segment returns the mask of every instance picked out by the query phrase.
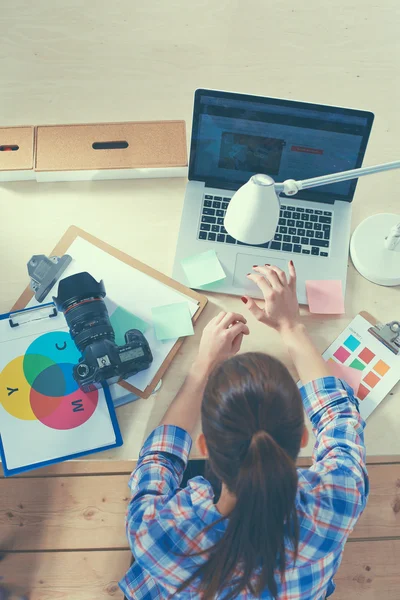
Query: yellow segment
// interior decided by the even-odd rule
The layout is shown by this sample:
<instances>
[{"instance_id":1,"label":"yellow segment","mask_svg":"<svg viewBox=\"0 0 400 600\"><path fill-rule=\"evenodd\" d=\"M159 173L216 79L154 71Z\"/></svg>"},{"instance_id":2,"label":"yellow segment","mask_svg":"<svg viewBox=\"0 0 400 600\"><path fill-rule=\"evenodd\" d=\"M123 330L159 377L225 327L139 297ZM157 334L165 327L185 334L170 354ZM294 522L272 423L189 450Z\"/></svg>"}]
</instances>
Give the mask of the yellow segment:
<instances>
[{"instance_id":1,"label":"yellow segment","mask_svg":"<svg viewBox=\"0 0 400 600\"><path fill-rule=\"evenodd\" d=\"M30 397L31 387L26 380L24 375L23 364L24 357L20 356L11 361L0 373L0 402L6 411L11 415L22 420L37 420L31 408Z\"/></svg>"}]
</instances>

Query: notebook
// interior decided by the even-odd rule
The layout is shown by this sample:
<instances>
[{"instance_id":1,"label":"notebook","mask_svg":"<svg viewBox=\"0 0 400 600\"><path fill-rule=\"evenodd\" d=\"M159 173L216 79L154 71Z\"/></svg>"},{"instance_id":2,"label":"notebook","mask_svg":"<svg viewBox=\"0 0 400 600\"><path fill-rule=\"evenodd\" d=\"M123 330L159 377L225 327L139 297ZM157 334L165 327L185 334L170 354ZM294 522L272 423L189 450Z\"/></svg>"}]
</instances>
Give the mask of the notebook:
<instances>
[{"instance_id":1,"label":"notebook","mask_svg":"<svg viewBox=\"0 0 400 600\"><path fill-rule=\"evenodd\" d=\"M73 378L72 370L80 355L71 337L63 315L55 311L52 303L32 310L24 310L17 313L0 316L0 454L6 476L122 445L122 440L108 386L89 393L83 393Z\"/></svg>"}]
</instances>

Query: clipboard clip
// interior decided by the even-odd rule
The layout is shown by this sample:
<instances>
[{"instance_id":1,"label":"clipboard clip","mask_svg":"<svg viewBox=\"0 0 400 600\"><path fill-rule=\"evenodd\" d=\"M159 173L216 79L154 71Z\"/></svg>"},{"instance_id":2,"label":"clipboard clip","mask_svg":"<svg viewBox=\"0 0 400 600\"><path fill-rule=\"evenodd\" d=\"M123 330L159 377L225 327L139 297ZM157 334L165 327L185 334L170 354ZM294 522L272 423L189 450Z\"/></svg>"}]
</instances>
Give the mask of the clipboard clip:
<instances>
[{"instance_id":1,"label":"clipboard clip","mask_svg":"<svg viewBox=\"0 0 400 600\"><path fill-rule=\"evenodd\" d=\"M41 320L45 320L56 317L58 313L57 309L54 303L49 303L45 305L22 310L10 313L8 318L10 327L13 328L35 321Z\"/></svg>"},{"instance_id":2,"label":"clipboard clip","mask_svg":"<svg viewBox=\"0 0 400 600\"><path fill-rule=\"evenodd\" d=\"M400 350L400 321L393 321L386 324L378 323L374 327L369 328L369 332L395 354L399 354Z\"/></svg>"}]
</instances>

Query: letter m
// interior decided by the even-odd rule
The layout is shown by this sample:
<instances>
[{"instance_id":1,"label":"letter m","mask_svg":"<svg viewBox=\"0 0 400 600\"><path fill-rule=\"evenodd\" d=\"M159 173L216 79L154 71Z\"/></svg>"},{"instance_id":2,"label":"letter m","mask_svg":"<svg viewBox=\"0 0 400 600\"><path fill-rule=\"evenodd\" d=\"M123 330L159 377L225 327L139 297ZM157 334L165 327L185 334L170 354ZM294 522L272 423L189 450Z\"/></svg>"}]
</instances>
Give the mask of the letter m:
<instances>
[{"instance_id":1,"label":"letter m","mask_svg":"<svg viewBox=\"0 0 400 600\"><path fill-rule=\"evenodd\" d=\"M74 408L73 407L73 412L77 412L84 411L84 409L83 404L81 399L73 401L71 403Z\"/></svg>"}]
</instances>

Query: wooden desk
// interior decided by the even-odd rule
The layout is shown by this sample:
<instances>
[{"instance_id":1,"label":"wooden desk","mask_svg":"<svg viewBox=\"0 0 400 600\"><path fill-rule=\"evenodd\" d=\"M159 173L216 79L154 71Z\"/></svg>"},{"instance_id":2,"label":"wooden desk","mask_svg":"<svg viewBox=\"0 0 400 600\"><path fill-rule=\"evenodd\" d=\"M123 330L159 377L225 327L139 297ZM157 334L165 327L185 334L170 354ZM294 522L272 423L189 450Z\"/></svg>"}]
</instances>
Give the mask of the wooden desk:
<instances>
[{"instance_id":1,"label":"wooden desk","mask_svg":"<svg viewBox=\"0 0 400 600\"><path fill-rule=\"evenodd\" d=\"M201 86L369 109L377 114L364 164L369 165L397 159L400 122L398 117L400 49L395 14L399 9L396 0L385 0L385 9L368 0L332 5L325 12L317 0L302 6L290 2L270 3L251 2L246 12L210 2L188 4L180 0L171 7L166 3L157 3L157 19L151 9L125 4L126 22L119 8L110 6L107 18L101 11L92 13L93 28L86 19L75 19L73 28L58 8L55 15L39 4L24 8L22 45L13 42L9 60L2 67L1 124L94 122L127 120L186 119L189 136L194 89ZM184 179L41 184L26 182L0 184L0 312L9 309L27 284L26 262L33 253L49 253L70 224L74 224L161 271L171 273L185 187ZM111 459L135 459L146 435L159 421L182 382L195 354L202 326L219 310L245 310L238 298L210 295L210 303L200 320L194 337L187 339L164 380L158 396L117 409L125 442L122 448L100 456ZM303 316L321 352L359 311L365 308L381 320L399 318L399 289L379 288L360 277L350 263L345 316L338 318ZM400 387L370 417L366 433L368 455L380 458L400 455ZM353 207L353 228L364 218L375 212L398 212L398 171L360 179ZM250 319L251 335L242 348L271 352L289 364L277 335ZM112 36L114 17L118 25L113 43L102 44ZM310 457L313 438L303 454ZM70 36L70 44L63 44L64 36ZM15 10L14 19L22 20Z\"/></svg>"},{"instance_id":2,"label":"wooden desk","mask_svg":"<svg viewBox=\"0 0 400 600\"><path fill-rule=\"evenodd\" d=\"M170 274L173 260L185 185L185 180L162 180L121 181L42 184L27 182L7 184L0 191L0 210L8 211L8 217L1 223L1 257L0 278L3 283L0 304L0 311L8 310L27 283L26 261L35 253L49 253L69 224L75 224L161 271ZM158 423L182 382L195 355L203 326L221 309L246 312L239 298L210 294L209 303L199 321L195 337L187 338L164 379L162 388L157 395L119 408L118 413L125 444L119 449L102 454L101 459L135 459L146 436ZM346 315L339 317L314 316L304 310L304 319L317 345L323 351L360 309L366 309L381 319L398 318L399 289L375 286L359 276L350 263L346 301ZM366 433L368 453L378 457L400 454L400 390L398 385L393 396L389 396L370 418ZM251 334L244 342L243 350L258 350L272 353L285 362L295 373L276 333L259 323L249 315ZM116 205L125 218L116 224L114 215ZM303 452L303 456L311 456L313 440L311 435L309 446ZM366 200L360 217L370 214ZM12 225L16 214L25 216L18 218L18 226ZM360 189L355 201L362 205Z\"/></svg>"}]
</instances>

